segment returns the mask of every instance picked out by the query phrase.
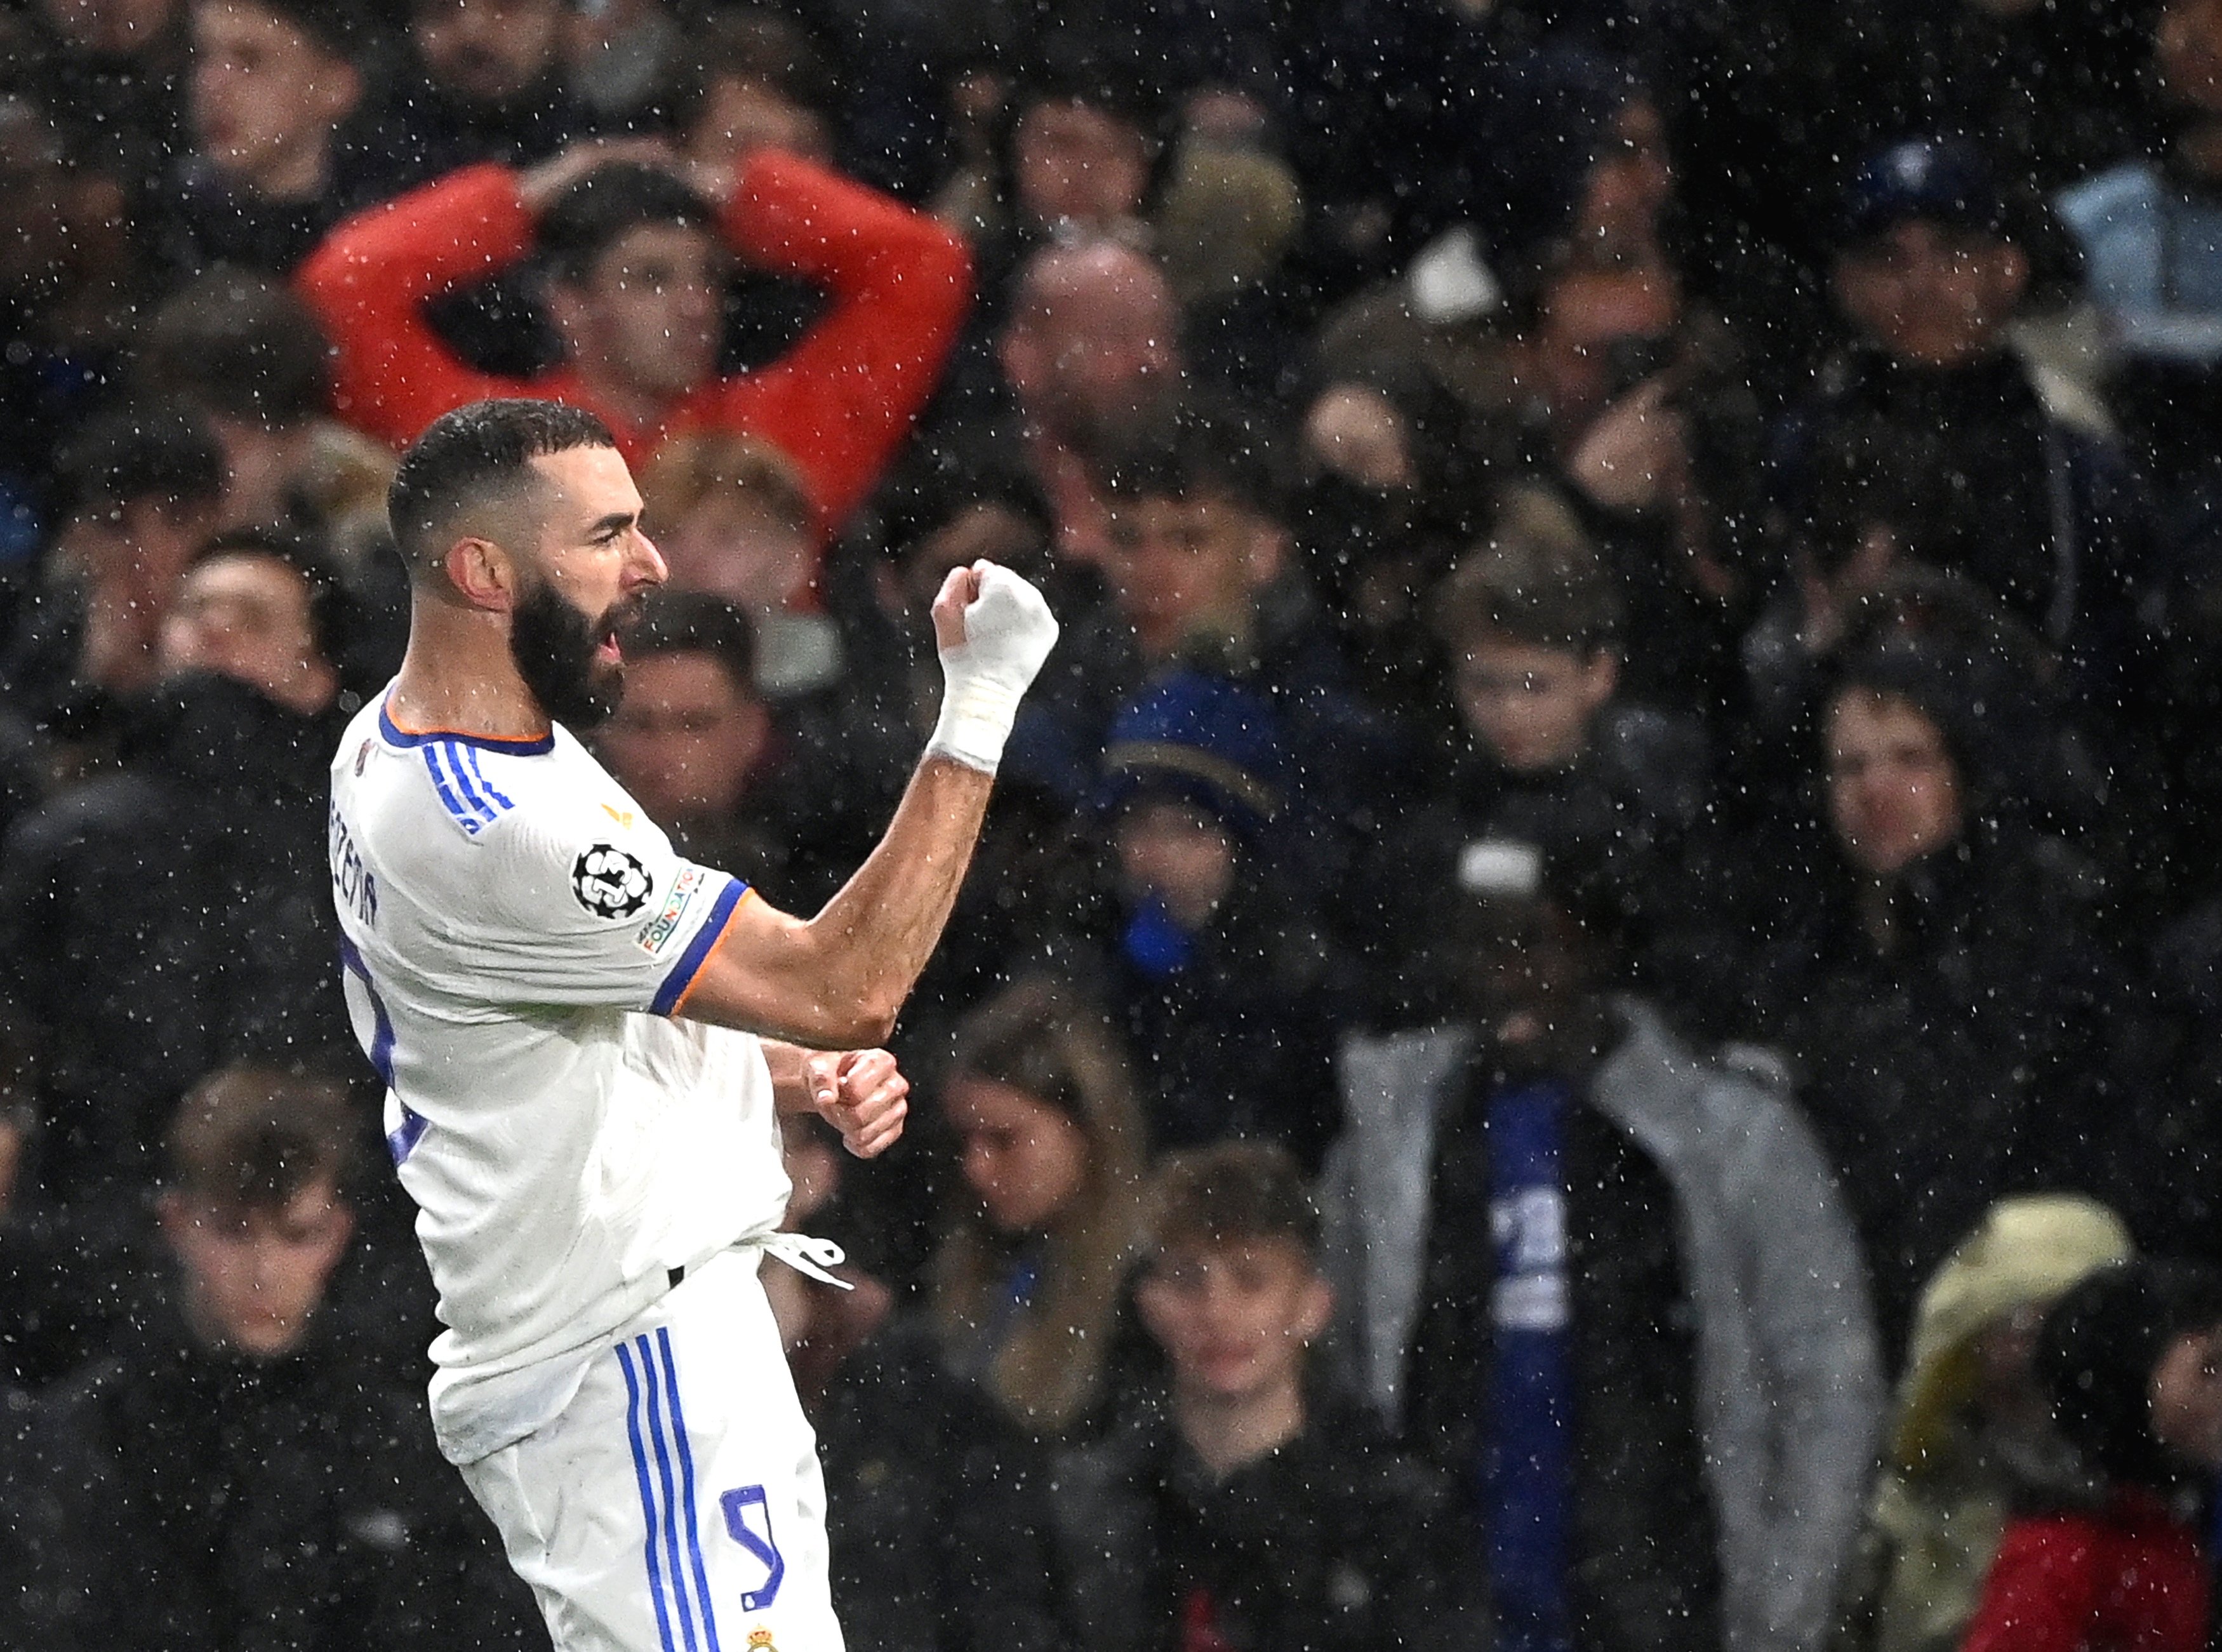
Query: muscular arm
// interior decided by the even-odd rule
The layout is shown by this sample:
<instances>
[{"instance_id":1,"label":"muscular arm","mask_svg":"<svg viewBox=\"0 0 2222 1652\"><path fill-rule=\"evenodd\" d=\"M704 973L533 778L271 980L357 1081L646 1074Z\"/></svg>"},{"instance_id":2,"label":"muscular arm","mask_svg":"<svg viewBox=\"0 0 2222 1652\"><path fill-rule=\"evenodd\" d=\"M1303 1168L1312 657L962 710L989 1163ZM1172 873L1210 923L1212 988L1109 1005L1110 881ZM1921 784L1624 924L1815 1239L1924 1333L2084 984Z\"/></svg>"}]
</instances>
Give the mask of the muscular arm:
<instances>
[{"instance_id":1,"label":"muscular arm","mask_svg":"<svg viewBox=\"0 0 2222 1652\"><path fill-rule=\"evenodd\" d=\"M963 881L983 819L995 764L1020 698L1053 644L1058 628L1039 594L1016 576L985 562L951 572L934 605L933 623L948 685L940 723L882 840L842 889L813 918L800 920L751 898L733 910L723 935L678 1002L675 1014L819 1048L847 1048L884 1040L939 938Z\"/></svg>"},{"instance_id":2,"label":"muscular arm","mask_svg":"<svg viewBox=\"0 0 2222 1652\"><path fill-rule=\"evenodd\" d=\"M736 908L724 935L677 1008L681 1015L819 1047L845 1048L876 1044L888 1037L901 1005L937 944L966 871L992 786L992 776L946 758L930 756L917 768L884 837L855 874L813 919L798 920L756 898Z\"/></svg>"}]
</instances>

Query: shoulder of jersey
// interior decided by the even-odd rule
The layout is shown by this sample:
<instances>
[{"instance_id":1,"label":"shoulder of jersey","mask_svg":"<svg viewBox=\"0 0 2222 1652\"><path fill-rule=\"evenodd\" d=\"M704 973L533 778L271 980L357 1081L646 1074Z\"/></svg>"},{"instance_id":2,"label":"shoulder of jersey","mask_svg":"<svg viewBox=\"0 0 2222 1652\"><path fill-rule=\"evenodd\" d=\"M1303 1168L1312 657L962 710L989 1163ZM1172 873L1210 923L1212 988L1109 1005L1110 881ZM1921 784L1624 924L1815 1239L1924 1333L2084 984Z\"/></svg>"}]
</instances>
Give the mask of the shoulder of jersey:
<instances>
[{"instance_id":1,"label":"shoulder of jersey","mask_svg":"<svg viewBox=\"0 0 2222 1652\"><path fill-rule=\"evenodd\" d=\"M565 748L552 738L532 741L505 742L438 732L405 735L398 742L390 728L386 736L391 756L417 765L446 820L468 839L478 839L541 790L549 757L560 757Z\"/></svg>"}]
</instances>

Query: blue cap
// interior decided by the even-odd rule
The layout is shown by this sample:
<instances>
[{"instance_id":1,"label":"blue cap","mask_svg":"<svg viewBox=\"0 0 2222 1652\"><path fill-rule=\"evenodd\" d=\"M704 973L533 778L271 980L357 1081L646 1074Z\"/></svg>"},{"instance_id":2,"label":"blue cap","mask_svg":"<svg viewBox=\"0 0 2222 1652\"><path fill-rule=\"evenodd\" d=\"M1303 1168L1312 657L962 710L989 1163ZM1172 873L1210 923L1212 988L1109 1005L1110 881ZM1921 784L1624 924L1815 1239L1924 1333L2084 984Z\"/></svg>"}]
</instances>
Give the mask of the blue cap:
<instances>
[{"instance_id":1,"label":"blue cap","mask_svg":"<svg viewBox=\"0 0 2222 1652\"><path fill-rule=\"evenodd\" d=\"M1964 139L1906 139L1867 156L1855 172L1843 202L1841 240L1847 244L1867 240L1908 219L1929 219L2003 236L2006 228L2005 204L1988 159L1978 147Z\"/></svg>"},{"instance_id":2,"label":"blue cap","mask_svg":"<svg viewBox=\"0 0 2222 1652\"><path fill-rule=\"evenodd\" d=\"M1175 795L1202 807L1246 839L1257 839L1286 805L1286 760L1278 715L1265 696L1227 680L1190 669L1161 675L1124 708L1114 719L1103 759L1104 782L1098 801L1106 808L1118 808L1140 793Z\"/></svg>"}]
</instances>

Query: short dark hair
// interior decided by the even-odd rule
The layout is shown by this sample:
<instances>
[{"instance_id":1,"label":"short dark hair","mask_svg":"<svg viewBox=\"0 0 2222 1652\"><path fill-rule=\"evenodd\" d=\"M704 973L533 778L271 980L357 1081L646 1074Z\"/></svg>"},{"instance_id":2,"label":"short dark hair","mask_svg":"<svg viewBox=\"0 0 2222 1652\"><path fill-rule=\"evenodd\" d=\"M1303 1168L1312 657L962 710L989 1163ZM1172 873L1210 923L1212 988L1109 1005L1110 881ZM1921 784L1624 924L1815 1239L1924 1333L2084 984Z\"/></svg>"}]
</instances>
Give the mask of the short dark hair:
<instances>
[{"instance_id":1,"label":"short dark hair","mask_svg":"<svg viewBox=\"0 0 2222 1652\"><path fill-rule=\"evenodd\" d=\"M729 600L706 593L665 588L656 591L645 602L638 624L627 638L626 650L636 659L666 654L700 653L710 656L738 688L752 697L756 693L756 638L753 623L745 611Z\"/></svg>"},{"instance_id":2,"label":"short dark hair","mask_svg":"<svg viewBox=\"0 0 2222 1652\"><path fill-rule=\"evenodd\" d=\"M1568 504L1541 487L1519 487L1507 493L1489 537L1458 563L1437 588L1434 605L1437 631L1455 649L1491 635L1529 646L1572 651L1586 658L1614 646L1622 631L1623 606L1618 585Z\"/></svg>"},{"instance_id":3,"label":"short dark hair","mask_svg":"<svg viewBox=\"0 0 2222 1652\"><path fill-rule=\"evenodd\" d=\"M279 530L254 527L229 529L212 537L196 548L187 565L191 569L224 557L257 557L278 562L298 576L304 587L313 641L322 662L337 669L346 662L356 631L363 622L356 598L336 565L316 543Z\"/></svg>"},{"instance_id":4,"label":"short dark hair","mask_svg":"<svg viewBox=\"0 0 2222 1652\"><path fill-rule=\"evenodd\" d=\"M244 1065L223 1068L200 1081L185 1097L172 1121L166 1143L170 1185L183 1195L227 1209L277 1211L323 1179L340 1187L348 1171L355 1136L348 1114L348 1090L342 1081L292 1075L272 1069Z\"/></svg>"},{"instance_id":5,"label":"short dark hair","mask_svg":"<svg viewBox=\"0 0 2222 1652\"><path fill-rule=\"evenodd\" d=\"M1160 1252L1178 1246L1221 1247L1279 1240L1293 1241L1309 1259L1315 1259L1319 1243L1319 1218L1300 1171L1287 1149L1273 1142L1228 1141L1166 1156L1155 1175L1151 1192L1152 1235Z\"/></svg>"},{"instance_id":6,"label":"short dark hair","mask_svg":"<svg viewBox=\"0 0 2222 1652\"><path fill-rule=\"evenodd\" d=\"M518 490L532 481L532 460L581 448L616 448L615 438L606 424L593 412L558 402L523 399L501 399L471 403L441 416L406 449L387 492L388 517L396 542L415 579L430 574L445 548L438 537L461 509L485 499Z\"/></svg>"},{"instance_id":7,"label":"short dark hair","mask_svg":"<svg viewBox=\"0 0 2222 1652\"><path fill-rule=\"evenodd\" d=\"M1207 399L1184 405L1171 418L1154 424L1114 452L1104 470L1103 487L1114 499L1180 499L1215 496L1278 521L1286 499L1275 443L1265 414Z\"/></svg>"},{"instance_id":8,"label":"short dark hair","mask_svg":"<svg viewBox=\"0 0 2222 1652\"><path fill-rule=\"evenodd\" d=\"M556 280L574 285L588 280L599 257L625 236L642 226L675 224L708 230L716 223L716 211L699 193L662 167L626 161L612 161L594 168L559 194L538 221L537 247Z\"/></svg>"},{"instance_id":9,"label":"short dark hair","mask_svg":"<svg viewBox=\"0 0 2222 1652\"><path fill-rule=\"evenodd\" d=\"M328 341L311 311L287 289L254 272L216 268L196 279L162 305L151 322L138 361L141 379L150 390L185 399L217 417L282 430L296 427L325 411L329 399Z\"/></svg>"},{"instance_id":10,"label":"short dark hair","mask_svg":"<svg viewBox=\"0 0 2222 1652\"><path fill-rule=\"evenodd\" d=\"M58 465L71 506L77 510L116 509L141 502L168 507L212 503L222 497L225 483L224 456L220 444L202 419L179 403L164 401L129 405L92 420L64 449Z\"/></svg>"}]
</instances>

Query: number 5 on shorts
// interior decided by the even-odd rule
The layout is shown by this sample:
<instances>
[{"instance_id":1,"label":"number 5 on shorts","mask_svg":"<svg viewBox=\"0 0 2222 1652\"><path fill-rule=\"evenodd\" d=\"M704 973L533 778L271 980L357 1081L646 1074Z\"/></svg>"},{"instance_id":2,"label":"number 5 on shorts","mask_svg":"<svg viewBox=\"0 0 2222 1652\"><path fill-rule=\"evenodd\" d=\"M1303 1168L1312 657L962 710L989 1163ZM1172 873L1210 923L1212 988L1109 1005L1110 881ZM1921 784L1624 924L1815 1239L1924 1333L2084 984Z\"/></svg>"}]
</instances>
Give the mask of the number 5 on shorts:
<instances>
[{"instance_id":1,"label":"number 5 on shorts","mask_svg":"<svg viewBox=\"0 0 2222 1652\"><path fill-rule=\"evenodd\" d=\"M743 1609L752 1611L765 1610L772 1605L783 1580L785 1567L773 1535L765 1489L757 1484L724 1492L719 1500L726 1528L736 1542L768 1567L768 1576L762 1588L742 1594ZM751 1508L758 1511L763 1528L761 1534L748 1523L747 1513Z\"/></svg>"}]
</instances>

